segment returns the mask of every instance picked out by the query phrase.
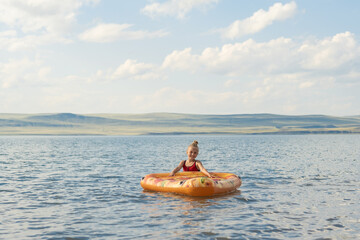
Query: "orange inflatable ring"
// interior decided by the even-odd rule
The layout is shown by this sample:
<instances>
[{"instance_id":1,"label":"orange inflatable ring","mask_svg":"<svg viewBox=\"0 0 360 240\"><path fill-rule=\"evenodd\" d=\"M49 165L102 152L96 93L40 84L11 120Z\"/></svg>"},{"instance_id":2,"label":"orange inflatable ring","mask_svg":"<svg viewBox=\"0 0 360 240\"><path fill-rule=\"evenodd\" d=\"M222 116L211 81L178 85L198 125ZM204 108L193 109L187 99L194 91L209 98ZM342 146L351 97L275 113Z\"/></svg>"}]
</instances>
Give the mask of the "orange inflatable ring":
<instances>
[{"instance_id":1,"label":"orange inflatable ring","mask_svg":"<svg viewBox=\"0 0 360 240\"><path fill-rule=\"evenodd\" d=\"M180 172L173 176L169 176L169 173L159 173L149 174L142 178L140 183L143 189L153 191L165 192L169 192L187 195L192 196L210 196L218 194L228 193L234 191L241 186L242 182L241 178L235 174L227 173L210 173L216 177L210 178L206 176L200 172Z\"/></svg>"}]
</instances>

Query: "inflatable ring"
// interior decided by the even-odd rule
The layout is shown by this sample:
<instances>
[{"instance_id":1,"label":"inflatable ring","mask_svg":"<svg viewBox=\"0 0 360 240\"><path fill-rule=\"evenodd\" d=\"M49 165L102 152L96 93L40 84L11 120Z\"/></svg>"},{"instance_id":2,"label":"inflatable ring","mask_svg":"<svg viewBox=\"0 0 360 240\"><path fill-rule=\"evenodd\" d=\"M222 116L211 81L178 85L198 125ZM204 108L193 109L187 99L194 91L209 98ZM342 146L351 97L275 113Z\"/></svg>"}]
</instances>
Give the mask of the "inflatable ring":
<instances>
[{"instance_id":1,"label":"inflatable ring","mask_svg":"<svg viewBox=\"0 0 360 240\"><path fill-rule=\"evenodd\" d=\"M140 183L143 189L151 191L165 192L169 192L187 195L190 196L210 196L220 194L228 193L234 191L241 186L242 182L241 178L235 174L229 173L211 173L215 178L210 178L206 176L200 172L180 172L173 176L169 176L169 173L157 173L149 174L142 178Z\"/></svg>"}]
</instances>

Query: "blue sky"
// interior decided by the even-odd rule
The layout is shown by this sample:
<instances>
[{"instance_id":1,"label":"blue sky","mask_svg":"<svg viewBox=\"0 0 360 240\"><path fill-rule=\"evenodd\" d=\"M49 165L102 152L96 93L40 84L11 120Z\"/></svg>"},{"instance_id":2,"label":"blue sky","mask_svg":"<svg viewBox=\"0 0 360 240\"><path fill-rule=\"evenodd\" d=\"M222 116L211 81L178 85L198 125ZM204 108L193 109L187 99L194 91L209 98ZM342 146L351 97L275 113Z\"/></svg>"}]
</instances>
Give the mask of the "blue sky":
<instances>
[{"instance_id":1,"label":"blue sky","mask_svg":"<svg viewBox=\"0 0 360 240\"><path fill-rule=\"evenodd\" d=\"M301 114L360 115L360 70L359 17L360 1L305 0L299 1L282 1L260 0L255 1L225 0L166 0L139 1L95 0L1 0L0 5L0 113L48 113L63 112L86 113L131 113L170 112L212 114L269 113L297 115Z\"/></svg>"}]
</instances>

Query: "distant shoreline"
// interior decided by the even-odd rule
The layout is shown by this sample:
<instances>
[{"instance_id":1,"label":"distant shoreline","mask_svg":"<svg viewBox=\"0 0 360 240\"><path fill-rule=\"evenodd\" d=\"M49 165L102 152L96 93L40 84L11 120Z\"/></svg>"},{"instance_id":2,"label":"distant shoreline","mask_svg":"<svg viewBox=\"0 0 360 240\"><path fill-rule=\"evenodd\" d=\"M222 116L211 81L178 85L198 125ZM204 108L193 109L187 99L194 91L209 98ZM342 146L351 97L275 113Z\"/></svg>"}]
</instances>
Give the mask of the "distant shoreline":
<instances>
[{"instance_id":1,"label":"distant shoreline","mask_svg":"<svg viewBox=\"0 0 360 240\"><path fill-rule=\"evenodd\" d=\"M15 135L28 136L117 136L144 135L189 135L193 134L204 135L275 135L340 134L360 134L360 116L341 117L321 115L300 115L296 116L288 115L262 114L242 114L220 115L185 114L171 113L127 114L78 114L68 113L46 114L6 114L2 113L0 116L0 135L15 136Z\"/></svg>"}]
</instances>

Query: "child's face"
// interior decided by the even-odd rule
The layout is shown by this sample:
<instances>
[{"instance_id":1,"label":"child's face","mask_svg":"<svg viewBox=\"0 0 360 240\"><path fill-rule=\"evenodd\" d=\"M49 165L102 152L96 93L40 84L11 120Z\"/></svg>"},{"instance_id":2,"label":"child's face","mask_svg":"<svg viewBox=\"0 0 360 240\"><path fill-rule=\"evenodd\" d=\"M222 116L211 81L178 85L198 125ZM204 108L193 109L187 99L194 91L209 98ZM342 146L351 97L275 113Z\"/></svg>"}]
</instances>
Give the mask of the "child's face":
<instances>
[{"instance_id":1,"label":"child's face","mask_svg":"<svg viewBox=\"0 0 360 240\"><path fill-rule=\"evenodd\" d=\"M198 148L190 146L187 151L188 158L191 160L195 160L195 159L197 156L199 151Z\"/></svg>"}]
</instances>

